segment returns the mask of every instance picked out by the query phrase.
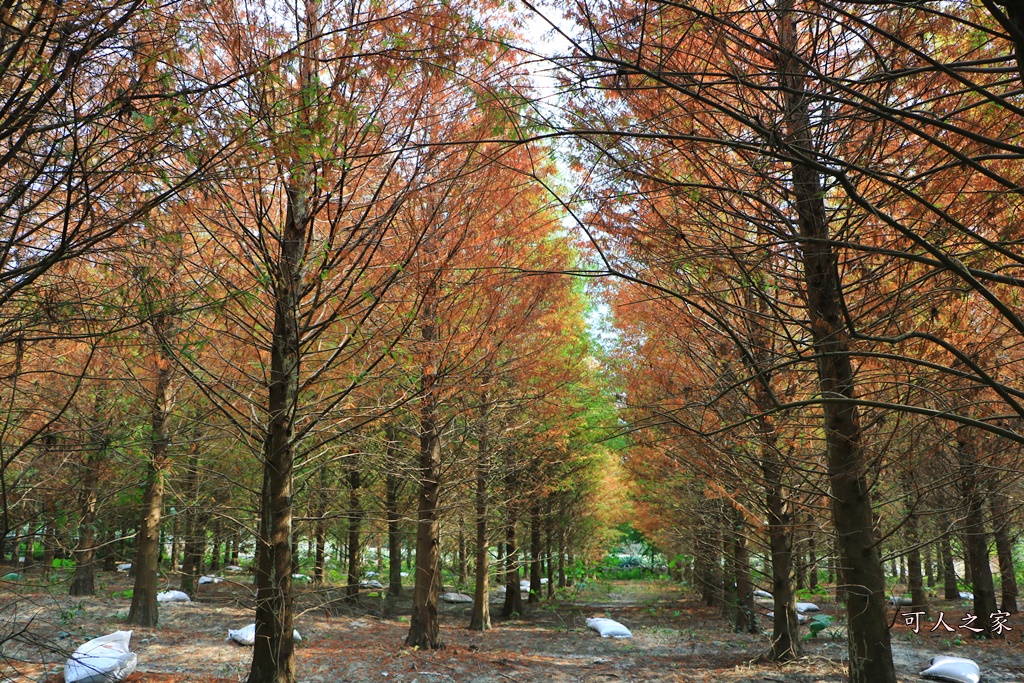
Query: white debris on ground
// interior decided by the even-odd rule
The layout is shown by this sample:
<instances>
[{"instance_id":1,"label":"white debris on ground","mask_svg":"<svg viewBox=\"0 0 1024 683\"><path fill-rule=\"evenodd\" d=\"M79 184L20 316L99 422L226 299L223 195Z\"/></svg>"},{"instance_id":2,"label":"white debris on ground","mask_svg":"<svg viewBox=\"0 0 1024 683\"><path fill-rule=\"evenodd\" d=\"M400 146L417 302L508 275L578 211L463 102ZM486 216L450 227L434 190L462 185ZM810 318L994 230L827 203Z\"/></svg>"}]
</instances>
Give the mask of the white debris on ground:
<instances>
[{"instance_id":1,"label":"white debris on ground","mask_svg":"<svg viewBox=\"0 0 1024 683\"><path fill-rule=\"evenodd\" d=\"M137 664L137 655L129 651L129 643L133 631L118 631L93 639L78 647L66 663L64 671L65 683L115 683L124 679L135 671Z\"/></svg>"}]
</instances>

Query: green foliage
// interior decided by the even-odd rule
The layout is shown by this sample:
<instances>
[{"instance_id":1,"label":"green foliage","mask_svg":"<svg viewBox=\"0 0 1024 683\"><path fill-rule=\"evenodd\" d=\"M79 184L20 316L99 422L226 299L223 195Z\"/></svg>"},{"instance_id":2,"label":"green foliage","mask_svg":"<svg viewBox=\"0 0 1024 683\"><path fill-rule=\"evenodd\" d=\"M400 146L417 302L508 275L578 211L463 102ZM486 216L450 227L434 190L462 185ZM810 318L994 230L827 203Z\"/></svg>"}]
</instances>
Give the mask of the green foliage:
<instances>
[{"instance_id":1,"label":"green foliage","mask_svg":"<svg viewBox=\"0 0 1024 683\"><path fill-rule=\"evenodd\" d=\"M64 625L68 625L76 618L82 615L84 611L82 602L80 600L74 607L70 607L61 611L59 617L60 624Z\"/></svg>"},{"instance_id":2,"label":"green foliage","mask_svg":"<svg viewBox=\"0 0 1024 683\"><path fill-rule=\"evenodd\" d=\"M832 624L833 618L828 615L817 615L811 619L808 625L809 631L808 638L815 638Z\"/></svg>"}]
</instances>

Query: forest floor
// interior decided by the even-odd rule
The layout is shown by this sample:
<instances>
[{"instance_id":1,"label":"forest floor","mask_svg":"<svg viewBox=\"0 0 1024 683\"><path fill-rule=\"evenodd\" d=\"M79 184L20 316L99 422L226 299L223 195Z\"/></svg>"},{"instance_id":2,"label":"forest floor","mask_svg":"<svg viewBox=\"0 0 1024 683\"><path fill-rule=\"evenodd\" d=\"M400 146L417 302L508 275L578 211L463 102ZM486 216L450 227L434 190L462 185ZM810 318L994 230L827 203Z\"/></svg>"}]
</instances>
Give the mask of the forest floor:
<instances>
[{"instance_id":1,"label":"forest floor","mask_svg":"<svg viewBox=\"0 0 1024 683\"><path fill-rule=\"evenodd\" d=\"M580 683L705 682L751 683L757 681L820 683L845 680L845 647L841 625L805 642L805 657L782 666L755 662L767 644L767 636L733 634L720 614L669 582L596 582L564 591L553 600L527 606L521 618L494 619L494 628L486 633L468 631L468 606L442 604L441 627L445 648L435 651L416 651L403 646L409 619L409 599L391 605L364 592L358 605L336 602L337 592L300 588L295 624L303 639L297 648L297 679L302 683ZM60 582L44 589L31 580L0 585L0 681L57 683L69 651L93 637L127 628L129 578L123 574L103 573L97 577L97 597L69 598ZM162 605L159 629L135 628L131 647L138 655L138 668L128 683L236 683L245 679L253 650L224 641L228 628L240 628L253 621L249 584L227 582L202 586L196 603ZM981 642L939 629L929 632L935 622L924 622L916 635L893 608L893 650L900 681L920 681L918 674L936 654L974 658L987 682L1024 681L1024 616L1012 615L1005 641ZM584 623L590 616L608 616L630 627L633 639L602 639ZM951 626L959 626L969 603L934 603ZM825 598L814 598L824 613L836 615L836 606ZM492 612L500 613L500 604L492 602ZM762 615L771 606L760 604Z\"/></svg>"}]
</instances>

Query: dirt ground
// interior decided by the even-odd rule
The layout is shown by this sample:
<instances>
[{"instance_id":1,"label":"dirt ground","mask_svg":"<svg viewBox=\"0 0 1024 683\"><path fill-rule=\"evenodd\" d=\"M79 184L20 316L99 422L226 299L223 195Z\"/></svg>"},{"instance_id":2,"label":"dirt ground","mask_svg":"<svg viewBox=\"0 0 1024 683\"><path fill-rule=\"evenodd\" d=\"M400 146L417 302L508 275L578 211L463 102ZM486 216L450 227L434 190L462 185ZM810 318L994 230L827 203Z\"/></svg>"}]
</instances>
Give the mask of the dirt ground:
<instances>
[{"instance_id":1,"label":"dirt ground","mask_svg":"<svg viewBox=\"0 0 1024 683\"><path fill-rule=\"evenodd\" d=\"M755 663L767 643L767 635L733 635L720 615L671 584L647 582L597 583L564 592L558 599L528 606L522 618L495 621L493 630L483 634L466 630L468 606L444 605L441 620L445 649L417 652L403 646L410 611L407 600L392 605L364 591L359 606L339 603L335 592L300 588L296 626L303 639L297 650L297 677L302 683L492 683L522 682L561 683L763 681L806 683L841 681L845 678L845 642L840 625L806 642L806 656L785 666ZM60 581L43 588L38 578L0 585L0 680L57 683L69 652L88 639L127 627L129 578L123 574L104 573L98 578L96 598L70 598ZM250 588L245 579L201 587L196 603L162 605L160 629L135 628L131 647L138 655L138 671L127 680L133 683L225 683L245 680L252 649L225 642L227 628L239 628L253 621ZM933 655L948 654L975 659L988 683L1024 681L1024 615L1012 615L1006 641L982 642L940 630L929 632L935 622L924 622L916 635L893 610L893 651L901 681L917 681ZM586 617L607 615L632 629L633 639L603 639L585 627ZM959 625L970 604L935 603L951 626ZM835 605L816 598L824 613L836 615Z\"/></svg>"}]
</instances>

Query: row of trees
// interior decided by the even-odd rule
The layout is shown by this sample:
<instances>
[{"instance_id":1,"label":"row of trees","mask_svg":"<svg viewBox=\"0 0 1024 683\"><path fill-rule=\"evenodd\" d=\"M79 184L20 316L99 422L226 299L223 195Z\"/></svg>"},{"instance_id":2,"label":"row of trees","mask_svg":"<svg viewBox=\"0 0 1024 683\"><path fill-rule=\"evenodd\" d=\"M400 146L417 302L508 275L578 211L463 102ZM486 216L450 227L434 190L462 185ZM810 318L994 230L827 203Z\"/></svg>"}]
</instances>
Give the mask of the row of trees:
<instances>
[{"instance_id":1,"label":"row of trees","mask_svg":"<svg viewBox=\"0 0 1024 683\"><path fill-rule=\"evenodd\" d=\"M488 629L489 548L501 542L509 590L506 611L518 611L519 527L530 528L531 572L539 572L542 531L562 559L586 552L598 448L587 446L603 422L603 387L585 378L593 364L583 325L587 306L581 288L556 274L570 269L576 255L538 179L554 173L548 150L487 141L519 135L523 103L508 104L529 82L520 57L495 39L514 32L513 15L496 3L408 4L311 0L288 7L227 2L112 0L84 5L20 0L0 7L0 159L3 247L0 275L3 416L0 440L0 544L16 558L18 531L44 539L48 554L64 542L76 561L71 593L89 595L103 546L134 531L131 623L156 626L162 534L184 539L185 588L199 571L210 526L255 541L256 643L249 681L294 681L292 582L298 537L312 539L317 577L322 580L327 539L344 529L350 594L358 589L364 520L375 514L387 524L391 557L398 557L402 528L415 527L415 570L409 646L438 647L441 524L477 551L474 628ZM392 563L391 589L400 587L399 562Z\"/></svg>"},{"instance_id":2,"label":"row of trees","mask_svg":"<svg viewBox=\"0 0 1024 683\"><path fill-rule=\"evenodd\" d=\"M895 681L887 620L883 552L907 554L913 601L923 605L919 555L961 534L974 587L974 612L986 618L998 609L987 557L992 533L1009 568L1009 538L1019 525L1022 362L1020 187L1020 29L1016 10L994 4L777 2L581 3L573 13L579 26L564 60L576 105L566 110L577 146L578 171L587 178L576 212L603 260L596 272L620 277L615 310L621 328L622 390L640 436L629 462L655 490L649 496L667 516L722 500L740 600L750 592L746 539L756 537L770 556L775 610L771 657L784 660L799 654L793 595L794 539L819 529L831 537L849 622L850 676L853 681Z\"/></svg>"}]
</instances>

